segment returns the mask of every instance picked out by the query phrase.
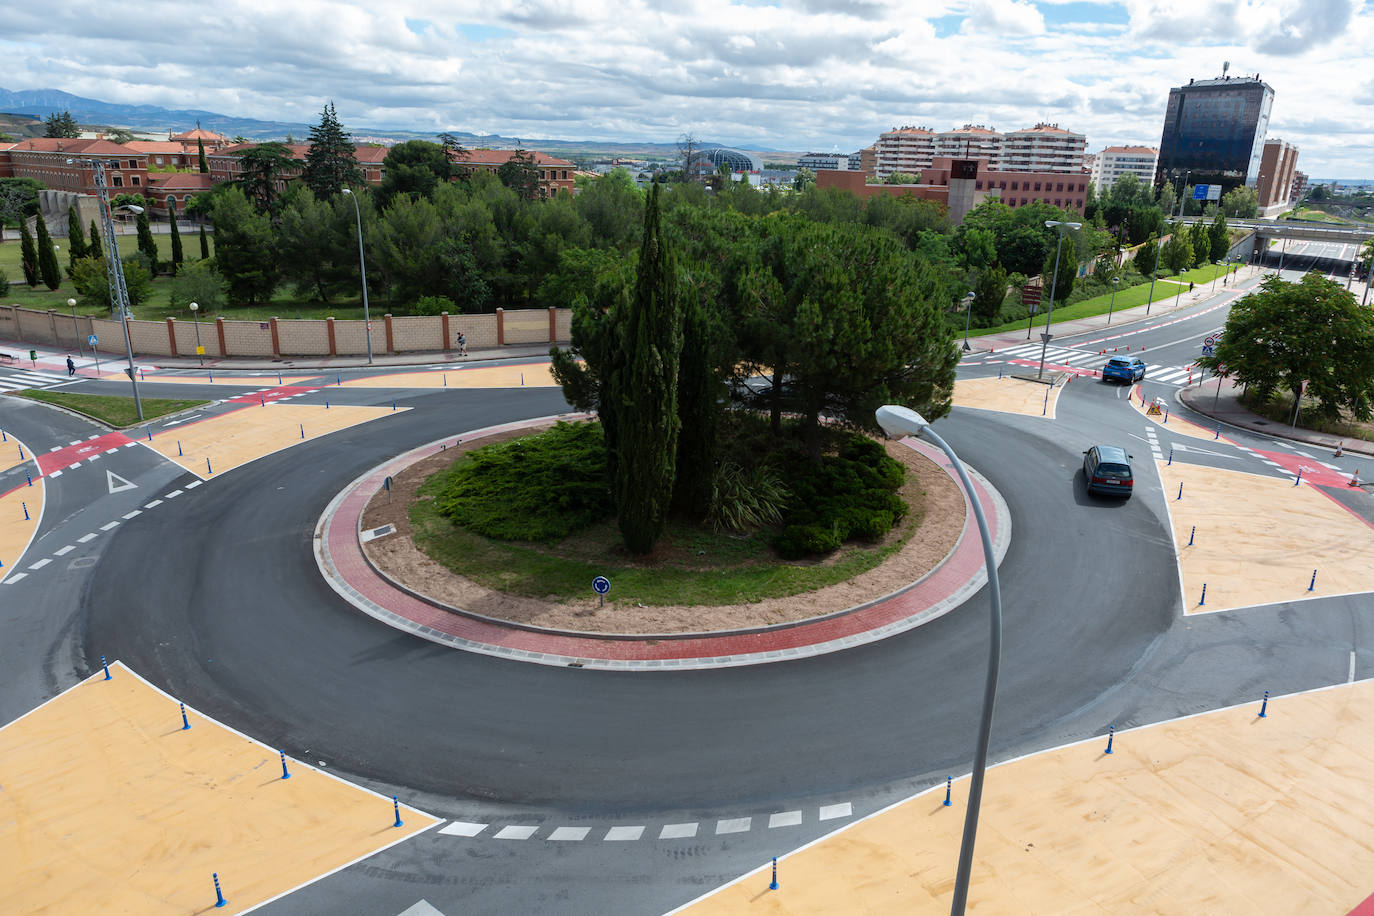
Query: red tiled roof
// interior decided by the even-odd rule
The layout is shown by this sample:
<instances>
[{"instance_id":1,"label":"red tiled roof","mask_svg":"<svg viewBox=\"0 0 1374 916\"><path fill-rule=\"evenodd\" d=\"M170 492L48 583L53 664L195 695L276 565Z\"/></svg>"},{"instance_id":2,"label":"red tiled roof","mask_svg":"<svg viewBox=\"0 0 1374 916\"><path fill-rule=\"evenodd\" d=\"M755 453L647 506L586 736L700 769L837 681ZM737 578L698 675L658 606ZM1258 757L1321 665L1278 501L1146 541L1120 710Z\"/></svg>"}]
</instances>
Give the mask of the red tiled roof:
<instances>
[{"instance_id":1,"label":"red tiled roof","mask_svg":"<svg viewBox=\"0 0 1374 916\"><path fill-rule=\"evenodd\" d=\"M465 157L455 158L455 163L459 165L463 164L489 166L499 166L507 162L514 154L516 150L469 150ZM553 157L541 152L530 150L526 150L534 159L535 164L540 167L563 168L575 168L574 163Z\"/></svg>"},{"instance_id":2,"label":"red tiled roof","mask_svg":"<svg viewBox=\"0 0 1374 916\"><path fill-rule=\"evenodd\" d=\"M355 158L357 162L370 164L375 163L380 164L385 158L389 151L388 147L367 145L357 145L355 148Z\"/></svg>"},{"instance_id":3,"label":"red tiled roof","mask_svg":"<svg viewBox=\"0 0 1374 916\"><path fill-rule=\"evenodd\" d=\"M1104 149L1102 154L1109 153L1144 154L1158 155L1158 148L1142 146L1112 146Z\"/></svg>"},{"instance_id":4,"label":"red tiled roof","mask_svg":"<svg viewBox=\"0 0 1374 916\"><path fill-rule=\"evenodd\" d=\"M168 153L180 155L185 153L185 149L180 143L169 141L133 141L123 145L138 152L151 154L160 153Z\"/></svg>"},{"instance_id":5,"label":"red tiled roof","mask_svg":"<svg viewBox=\"0 0 1374 916\"><path fill-rule=\"evenodd\" d=\"M147 185L150 190L165 191L190 191L197 192L210 190L213 186L212 175L195 172L171 172L167 173L149 173L147 181Z\"/></svg>"},{"instance_id":6,"label":"red tiled roof","mask_svg":"<svg viewBox=\"0 0 1374 916\"><path fill-rule=\"evenodd\" d=\"M883 137L894 136L917 135L922 136L936 136L934 131L921 128L901 128L882 133Z\"/></svg>"},{"instance_id":7,"label":"red tiled roof","mask_svg":"<svg viewBox=\"0 0 1374 916\"><path fill-rule=\"evenodd\" d=\"M30 138L19 142L10 147L11 151L58 152L83 155L118 156L138 155L137 151L129 147L104 140L59 138Z\"/></svg>"},{"instance_id":8,"label":"red tiled roof","mask_svg":"<svg viewBox=\"0 0 1374 916\"><path fill-rule=\"evenodd\" d=\"M975 134L991 136L1001 136L997 131L982 127L978 127L969 125L965 125L964 127L950 130L942 133L947 134Z\"/></svg>"},{"instance_id":9,"label":"red tiled roof","mask_svg":"<svg viewBox=\"0 0 1374 916\"><path fill-rule=\"evenodd\" d=\"M193 141L198 139L205 140L209 140L222 142L227 140L228 138L222 134L217 133L199 128L177 134L170 137L171 141L182 140Z\"/></svg>"}]
</instances>

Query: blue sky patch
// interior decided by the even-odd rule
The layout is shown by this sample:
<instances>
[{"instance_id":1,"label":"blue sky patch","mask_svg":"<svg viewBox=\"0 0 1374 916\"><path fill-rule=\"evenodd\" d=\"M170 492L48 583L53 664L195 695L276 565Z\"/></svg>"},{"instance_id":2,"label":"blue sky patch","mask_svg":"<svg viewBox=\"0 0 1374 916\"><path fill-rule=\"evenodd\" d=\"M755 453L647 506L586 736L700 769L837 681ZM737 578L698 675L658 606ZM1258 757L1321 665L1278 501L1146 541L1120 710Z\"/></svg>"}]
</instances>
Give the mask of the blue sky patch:
<instances>
[{"instance_id":1,"label":"blue sky patch","mask_svg":"<svg viewBox=\"0 0 1374 916\"><path fill-rule=\"evenodd\" d=\"M965 17L961 14L949 14L928 20L935 30L936 38L944 38L956 34Z\"/></svg>"},{"instance_id":2,"label":"blue sky patch","mask_svg":"<svg viewBox=\"0 0 1374 916\"><path fill-rule=\"evenodd\" d=\"M1040 3L1035 6L1041 13L1048 28L1069 23L1092 23L1126 25L1129 21L1129 14L1123 5L1113 2L1102 3L1094 2L1071 2L1067 3Z\"/></svg>"}]
</instances>

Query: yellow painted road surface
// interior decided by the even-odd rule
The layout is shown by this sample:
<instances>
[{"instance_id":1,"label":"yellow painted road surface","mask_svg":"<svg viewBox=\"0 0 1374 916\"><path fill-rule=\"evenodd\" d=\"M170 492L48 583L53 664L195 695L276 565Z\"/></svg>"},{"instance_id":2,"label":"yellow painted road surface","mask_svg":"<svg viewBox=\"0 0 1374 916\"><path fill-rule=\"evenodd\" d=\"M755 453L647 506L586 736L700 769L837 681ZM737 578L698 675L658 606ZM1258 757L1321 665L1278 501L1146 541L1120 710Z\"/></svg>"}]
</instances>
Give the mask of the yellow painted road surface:
<instances>
[{"instance_id":1,"label":"yellow painted road surface","mask_svg":"<svg viewBox=\"0 0 1374 916\"><path fill-rule=\"evenodd\" d=\"M988 914L1165 914L1223 916L1345 914L1374 892L1374 681L1270 700L1266 719L1258 718L1259 696L1253 704L1118 734L1108 756L1104 737L993 767L986 776L968 910ZM766 867L684 909L688 914L941 914L949 912L969 780L954 783L953 807L943 807L943 786L842 830L779 861L779 890L771 891Z\"/></svg>"},{"instance_id":2,"label":"yellow painted road surface","mask_svg":"<svg viewBox=\"0 0 1374 916\"><path fill-rule=\"evenodd\" d=\"M190 730L183 730L178 704L115 663L110 682L99 673L0 731L0 913L78 913L181 914L242 911L434 825L433 817L401 806L402 827L394 827L392 801L290 760L291 779L283 780L276 751L189 712ZM211 874L218 872L229 905L217 911Z\"/></svg>"},{"instance_id":3,"label":"yellow painted road surface","mask_svg":"<svg viewBox=\"0 0 1374 916\"><path fill-rule=\"evenodd\" d=\"M557 385L546 362L525 365L495 366L478 368L386 374L343 380L342 387L369 388L492 388L525 387L553 387Z\"/></svg>"},{"instance_id":4,"label":"yellow painted road surface","mask_svg":"<svg viewBox=\"0 0 1374 916\"><path fill-rule=\"evenodd\" d=\"M1007 376L1002 378L987 378L956 380L953 394L953 405L961 407L1020 414L1039 417L1043 415L1052 420L1055 416L1056 404L1063 387L1059 385L1052 388L1046 384L1016 379ZM1048 392L1048 405L1046 409L1046 396Z\"/></svg>"},{"instance_id":5,"label":"yellow painted road surface","mask_svg":"<svg viewBox=\"0 0 1374 916\"><path fill-rule=\"evenodd\" d=\"M277 375L263 376L241 376L214 374L213 378L206 374L197 376L157 376L151 375L139 378L139 384L221 384L234 387L264 388L295 385L305 382L323 383L323 375L299 376L282 376L279 384ZM104 380L128 381L126 374L121 372L103 374L99 379Z\"/></svg>"},{"instance_id":6,"label":"yellow painted road surface","mask_svg":"<svg viewBox=\"0 0 1374 916\"><path fill-rule=\"evenodd\" d=\"M333 432L402 412L386 407L288 404L270 403L265 407L254 405L156 433L150 443L145 439L139 441L202 478L218 475L272 453Z\"/></svg>"},{"instance_id":7,"label":"yellow painted road surface","mask_svg":"<svg viewBox=\"0 0 1374 916\"><path fill-rule=\"evenodd\" d=\"M1272 477L1175 462L1171 465L1157 461L1180 559L1186 613L1200 613L1299 599L1374 590L1374 529L1314 487ZM1315 591L1308 591L1314 569L1318 571ZM1199 605L1203 582L1207 584L1205 605ZM1194 524L1197 528L1193 547L1187 547ZM1176 498L1182 482L1183 499Z\"/></svg>"},{"instance_id":8,"label":"yellow painted road surface","mask_svg":"<svg viewBox=\"0 0 1374 916\"><path fill-rule=\"evenodd\" d=\"M42 511L45 493L45 483L41 477L36 477L32 486L21 486L0 498L0 564L0 581L15 573L18 562L34 536ZM29 517L25 520L25 506ZM15 443L14 439L10 436L10 443Z\"/></svg>"},{"instance_id":9,"label":"yellow painted road surface","mask_svg":"<svg viewBox=\"0 0 1374 916\"><path fill-rule=\"evenodd\" d=\"M20 464L33 461L33 455L30 449L12 435L7 434L7 441L0 443L0 472Z\"/></svg>"},{"instance_id":10,"label":"yellow painted road surface","mask_svg":"<svg viewBox=\"0 0 1374 916\"><path fill-rule=\"evenodd\" d=\"M1130 390L1130 404L1137 413L1158 426L1173 433L1200 439L1213 440L1217 439L1216 426L1210 429L1185 419L1175 413L1176 403L1166 401L1162 408L1169 411L1167 422L1163 413L1156 415L1148 414L1149 403L1143 406L1140 402L1139 386L1133 386Z\"/></svg>"}]
</instances>

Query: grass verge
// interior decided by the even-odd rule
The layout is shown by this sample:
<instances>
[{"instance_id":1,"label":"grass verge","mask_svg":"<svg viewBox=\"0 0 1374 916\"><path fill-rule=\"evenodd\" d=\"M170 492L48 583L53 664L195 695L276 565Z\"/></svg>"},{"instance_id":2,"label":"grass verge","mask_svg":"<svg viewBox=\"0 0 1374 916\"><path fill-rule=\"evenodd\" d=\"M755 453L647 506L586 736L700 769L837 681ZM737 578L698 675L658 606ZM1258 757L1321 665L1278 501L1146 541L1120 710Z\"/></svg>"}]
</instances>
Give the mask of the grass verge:
<instances>
[{"instance_id":1,"label":"grass verge","mask_svg":"<svg viewBox=\"0 0 1374 916\"><path fill-rule=\"evenodd\" d=\"M1085 318L1142 305L1149 301L1157 301L1175 296L1179 290L1179 285L1171 280L1162 279L1155 284L1154 296L1150 297L1150 283L1143 283L1117 292L1113 309L1111 293L1088 299L1066 306L1055 306L1051 323L1057 324L1063 321ZM990 328L977 330L971 337L978 337L1026 329L1025 318ZM1043 328L1045 311L1035 315L1036 325Z\"/></svg>"},{"instance_id":2,"label":"grass verge","mask_svg":"<svg viewBox=\"0 0 1374 916\"><path fill-rule=\"evenodd\" d=\"M116 428L122 428L139 423L133 397L78 394L59 391L28 389L14 393L19 396L69 409ZM145 421L209 403L207 400L143 398L142 403Z\"/></svg>"}]
</instances>

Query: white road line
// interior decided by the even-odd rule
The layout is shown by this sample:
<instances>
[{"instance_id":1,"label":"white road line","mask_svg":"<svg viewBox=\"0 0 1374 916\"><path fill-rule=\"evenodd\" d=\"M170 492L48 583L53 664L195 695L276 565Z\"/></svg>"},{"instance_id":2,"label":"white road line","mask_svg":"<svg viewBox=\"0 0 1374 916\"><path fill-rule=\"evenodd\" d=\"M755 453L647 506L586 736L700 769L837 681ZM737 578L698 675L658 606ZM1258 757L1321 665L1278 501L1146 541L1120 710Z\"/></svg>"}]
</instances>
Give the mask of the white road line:
<instances>
[{"instance_id":1,"label":"white road line","mask_svg":"<svg viewBox=\"0 0 1374 916\"><path fill-rule=\"evenodd\" d=\"M788 826L796 826L802 824L802 812L799 810L776 813L770 816L768 824L769 829L774 828Z\"/></svg>"},{"instance_id":2,"label":"white road line","mask_svg":"<svg viewBox=\"0 0 1374 916\"><path fill-rule=\"evenodd\" d=\"M524 840L528 839L537 832L538 826L518 825L511 825L502 828L495 835L495 839L503 839Z\"/></svg>"},{"instance_id":3,"label":"white road line","mask_svg":"<svg viewBox=\"0 0 1374 916\"><path fill-rule=\"evenodd\" d=\"M60 450L63 446L54 446L49 449L50 452L55 452ZM78 443L72 443L73 445Z\"/></svg>"},{"instance_id":4,"label":"white road line","mask_svg":"<svg viewBox=\"0 0 1374 916\"><path fill-rule=\"evenodd\" d=\"M645 826L618 826L609 828L604 838L605 841L632 841L640 839L645 829Z\"/></svg>"},{"instance_id":5,"label":"white road line","mask_svg":"<svg viewBox=\"0 0 1374 916\"><path fill-rule=\"evenodd\" d=\"M164 495L164 499L171 499L175 498L183 493L183 490L178 489Z\"/></svg>"},{"instance_id":6,"label":"white road line","mask_svg":"<svg viewBox=\"0 0 1374 916\"><path fill-rule=\"evenodd\" d=\"M92 462L101 458L103 454L98 453L88 457L86 460L89 462Z\"/></svg>"},{"instance_id":7,"label":"white road line","mask_svg":"<svg viewBox=\"0 0 1374 916\"><path fill-rule=\"evenodd\" d=\"M547 839L551 841L579 841L584 840L590 831L590 828L584 827L573 827L563 826L554 829Z\"/></svg>"},{"instance_id":8,"label":"white road line","mask_svg":"<svg viewBox=\"0 0 1374 916\"><path fill-rule=\"evenodd\" d=\"M112 521L104 525L99 527L101 531L108 531L118 526L121 523L118 521Z\"/></svg>"},{"instance_id":9,"label":"white road line","mask_svg":"<svg viewBox=\"0 0 1374 916\"><path fill-rule=\"evenodd\" d=\"M129 520L142 514L142 510L137 510L137 509L123 515L122 518L125 520Z\"/></svg>"},{"instance_id":10,"label":"white road line","mask_svg":"<svg viewBox=\"0 0 1374 916\"><path fill-rule=\"evenodd\" d=\"M98 536L96 533L92 532L85 535L77 539L78 543L86 543Z\"/></svg>"},{"instance_id":11,"label":"white road line","mask_svg":"<svg viewBox=\"0 0 1374 916\"><path fill-rule=\"evenodd\" d=\"M131 441L126 443L121 447L125 448L129 448L138 445L138 443L134 441Z\"/></svg>"},{"instance_id":12,"label":"white road line","mask_svg":"<svg viewBox=\"0 0 1374 916\"><path fill-rule=\"evenodd\" d=\"M8 585L19 581L27 576L27 573L19 572L11 575L3 580L2 584Z\"/></svg>"},{"instance_id":13,"label":"white road line","mask_svg":"<svg viewBox=\"0 0 1374 916\"><path fill-rule=\"evenodd\" d=\"M475 837L488 827L488 824L481 824L468 822L454 821L437 831L441 834L454 836Z\"/></svg>"},{"instance_id":14,"label":"white road line","mask_svg":"<svg viewBox=\"0 0 1374 916\"><path fill-rule=\"evenodd\" d=\"M694 822L692 823L672 824L664 825L659 834L659 839L691 838L696 836L698 829L698 823Z\"/></svg>"},{"instance_id":15,"label":"white road line","mask_svg":"<svg viewBox=\"0 0 1374 916\"><path fill-rule=\"evenodd\" d=\"M68 545L58 550L54 551L54 556L64 556L75 549L75 545Z\"/></svg>"},{"instance_id":16,"label":"white road line","mask_svg":"<svg viewBox=\"0 0 1374 916\"><path fill-rule=\"evenodd\" d=\"M193 489L201 485L203 481L198 480L187 483L189 484L184 485L186 490Z\"/></svg>"},{"instance_id":17,"label":"white road line","mask_svg":"<svg viewBox=\"0 0 1374 916\"><path fill-rule=\"evenodd\" d=\"M27 568L30 570L39 570L51 563L51 559L47 558L44 558L32 564Z\"/></svg>"},{"instance_id":18,"label":"white road line","mask_svg":"<svg viewBox=\"0 0 1374 916\"><path fill-rule=\"evenodd\" d=\"M81 442L86 440L74 440L70 442L70 445L75 446L81 444Z\"/></svg>"},{"instance_id":19,"label":"white road line","mask_svg":"<svg viewBox=\"0 0 1374 916\"><path fill-rule=\"evenodd\" d=\"M851 803L841 803L832 805L822 806L819 810L819 820L824 821L832 819L843 818L852 816L852 807Z\"/></svg>"},{"instance_id":20,"label":"white road line","mask_svg":"<svg viewBox=\"0 0 1374 916\"><path fill-rule=\"evenodd\" d=\"M714 834L719 835L745 832L751 829L752 818L748 817L718 820Z\"/></svg>"},{"instance_id":21,"label":"white road line","mask_svg":"<svg viewBox=\"0 0 1374 916\"><path fill-rule=\"evenodd\" d=\"M163 501L159 499L151 501L150 503L144 505L143 509L151 509L161 505Z\"/></svg>"},{"instance_id":22,"label":"white road line","mask_svg":"<svg viewBox=\"0 0 1374 916\"><path fill-rule=\"evenodd\" d=\"M1356 662L1357 659L1356 652L1352 650L1349 656L1349 663L1347 683L1353 683L1355 678Z\"/></svg>"},{"instance_id":23,"label":"white road line","mask_svg":"<svg viewBox=\"0 0 1374 916\"><path fill-rule=\"evenodd\" d=\"M62 470L55 470L50 473L47 476L51 478L54 478L62 475Z\"/></svg>"}]
</instances>

